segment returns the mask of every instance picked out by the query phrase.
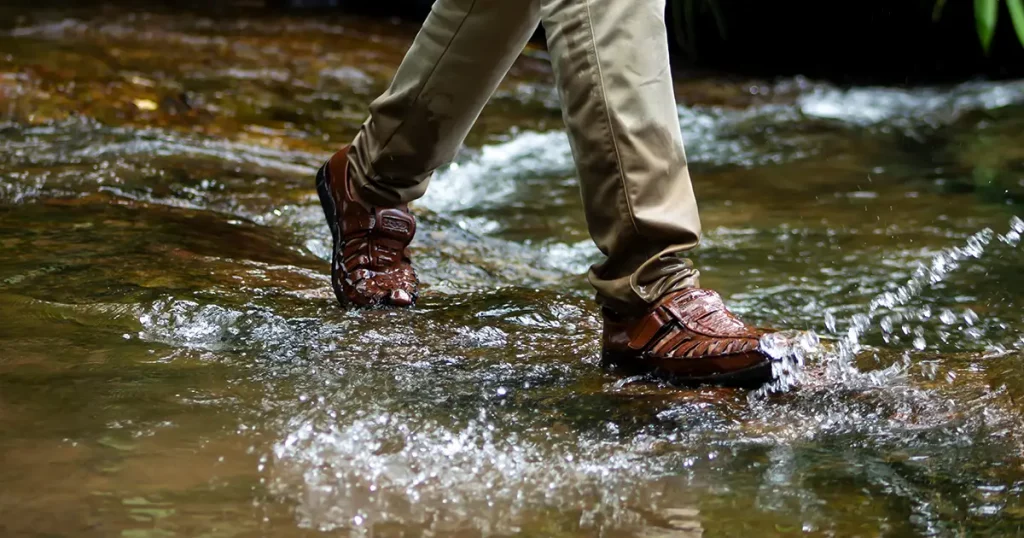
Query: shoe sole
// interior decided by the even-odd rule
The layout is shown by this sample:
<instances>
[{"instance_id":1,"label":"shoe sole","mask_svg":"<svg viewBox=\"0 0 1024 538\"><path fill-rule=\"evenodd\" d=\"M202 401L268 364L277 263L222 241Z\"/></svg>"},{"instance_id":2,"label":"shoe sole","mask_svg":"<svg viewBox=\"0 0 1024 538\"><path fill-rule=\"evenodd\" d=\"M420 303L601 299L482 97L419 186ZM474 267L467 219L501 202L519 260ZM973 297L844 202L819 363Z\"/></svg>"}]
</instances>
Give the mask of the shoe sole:
<instances>
[{"instance_id":1,"label":"shoe sole","mask_svg":"<svg viewBox=\"0 0 1024 538\"><path fill-rule=\"evenodd\" d=\"M331 278L332 288L338 301L343 307L348 305L348 301L342 290L338 289L337 280L335 276L338 252L341 240L337 217L337 208L331 192L327 174L327 162L317 171L315 182L319 200L332 235L332 250L331 259L332 271Z\"/></svg>"},{"instance_id":2,"label":"shoe sole","mask_svg":"<svg viewBox=\"0 0 1024 538\"><path fill-rule=\"evenodd\" d=\"M754 389L772 381L772 365L768 359L750 366L724 373L700 376L682 374L667 368L638 359L634 356L628 356L607 352L602 352L602 366L614 365L630 373L648 373L671 384L691 387L710 385Z\"/></svg>"}]
</instances>

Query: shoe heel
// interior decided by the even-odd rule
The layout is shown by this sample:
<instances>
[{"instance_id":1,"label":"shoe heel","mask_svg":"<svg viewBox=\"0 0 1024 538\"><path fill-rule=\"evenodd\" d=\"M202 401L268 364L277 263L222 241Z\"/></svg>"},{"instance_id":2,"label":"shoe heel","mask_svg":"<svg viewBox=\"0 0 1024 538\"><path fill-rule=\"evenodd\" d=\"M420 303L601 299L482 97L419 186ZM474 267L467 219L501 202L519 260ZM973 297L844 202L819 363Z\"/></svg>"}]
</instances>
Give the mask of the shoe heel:
<instances>
[{"instance_id":1,"label":"shoe heel","mask_svg":"<svg viewBox=\"0 0 1024 538\"><path fill-rule=\"evenodd\" d=\"M326 161L318 170L315 178L315 184L320 204L332 235L331 268L331 285L337 300L342 307L348 306L348 301L340 287L335 281L334 276L335 272L335 264L339 263L337 258L340 252L339 245L340 239L337 218L337 207L332 195L329 177L328 165Z\"/></svg>"}]
</instances>

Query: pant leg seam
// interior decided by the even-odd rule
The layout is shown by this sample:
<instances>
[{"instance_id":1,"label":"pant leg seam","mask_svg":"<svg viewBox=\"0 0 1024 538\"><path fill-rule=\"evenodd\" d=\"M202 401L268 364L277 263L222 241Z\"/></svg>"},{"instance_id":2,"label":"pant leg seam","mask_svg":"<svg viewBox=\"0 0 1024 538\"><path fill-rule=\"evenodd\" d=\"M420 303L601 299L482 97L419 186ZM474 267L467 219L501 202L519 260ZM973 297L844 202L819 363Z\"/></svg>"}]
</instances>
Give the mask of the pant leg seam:
<instances>
[{"instance_id":1,"label":"pant leg seam","mask_svg":"<svg viewBox=\"0 0 1024 538\"><path fill-rule=\"evenodd\" d=\"M612 121L611 112L607 103L607 93L599 54L590 1L585 0L588 29L591 35L591 41L598 77L598 83L601 93L601 105L604 109L610 135L610 140L615 156L618 175L629 219L635 233L640 234L639 228L636 222L623 171L621 156L616 139L614 125Z\"/></svg>"},{"instance_id":2,"label":"pant leg seam","mask_svg":"<svg viewBox=\"0 0 1024 538\"><path fill-rule=\"evenodd\" d=\"M423 93L426 89L438 67L447 54L456 38L477 4L478 0L473 0L457 27L446 44L444 49L438 57L431 69L424 79L423 83L416 96L411 102L413 106L418 103ZM405 115L383 143L378 146L377 156L369 161L369 165L371 169L375 169L376 159L379 155L383 154L385 149L404 125L408 116Z\"/></svg>"}]
</instances>

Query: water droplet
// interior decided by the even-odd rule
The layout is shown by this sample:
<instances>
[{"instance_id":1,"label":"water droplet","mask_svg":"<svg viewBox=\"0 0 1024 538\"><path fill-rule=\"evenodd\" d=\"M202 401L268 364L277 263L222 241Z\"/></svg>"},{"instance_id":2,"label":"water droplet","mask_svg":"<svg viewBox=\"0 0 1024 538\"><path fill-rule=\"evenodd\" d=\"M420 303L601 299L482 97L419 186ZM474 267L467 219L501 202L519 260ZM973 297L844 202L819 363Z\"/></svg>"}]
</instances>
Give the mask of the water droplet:
<instances>
[{"instance_id":1,"label":"water droplet","mask_svg":"<svg viewBox=\"0 0 1024 538\"><path fill-rule=\"evenodd\" d=\"M913 342L914 347L918 350L924 350L926 347L926 342L923 336L917 336Z\"/></svg>"},{"instance_id":2,"label":"water droplet","mask_svg":"<svg viewBox=\"0 0 1024 538\"><path fill-rule=\"evenodd\" d=\"M925 321L931 318L932 312L930 306L924 305L918 312L918 319L921 321Z\"/></svg>"},{"instance_id":3,"label":"water droplet","mask_svg":"<svg viewBox=\"0 0 1024 538\"><path fill-rule=\"evenodd\" d=\"M972 309L966 309L964 314L964 318L967 324L973 326L978 319L977 315Z\"/></svg>"},{"instance_id":4,"label":"water droplet","mask_svg":"<svg viewBox=\"0 0 1024 538\"><path fill-rule=\"evenodd\" d=\"M944 324L949 325L953 324L956 320L955 314L951 311L947 309L943 309L940 314L939 318Z\"/></svg>"},{"instance_id":5,"label":"water droplet","mask_svg":"<svg viewBox=\"0 0 1024 538\"><path fill-rule=\"evenodd\" d=\"M968 239L967 245L964 250L969 255L978 259L983 254L985 242L980 236L973 236Z\"/></svg>"},{"instance_id":6,"label":"water droplet","mask_svg":"<svg viewBox=\"0 0 1024 538\"><path fill-rule=\"evenodd\" d=\"M826 327L830 333L834 334L836 331L836 319L834 315L830 312L825 312L824 318Z\"/></svg>"},{"instance_id":7,"label":"water droplet","mask_svg":"<svg viewBox=\"0 0 1024 538\"><path fill-rule=\"evenodd\" d=\"M1011 230L1004 235L1000 236L1000 240L1005 243L1011 246L1016 246L1020 243L1021 233L1015 230Z\"/></svg>"},{"instance_id":8,"label":"water droplet","mask_svg":"<svg viewBox=\"0 0 1024 538\"><path fill-rule=\"evenodd\" d=\"M1024 233L1024 220L1016 216L1013 216L1010 221L1010 226L1013 231L1020 233Z\"/></svg>"},{"instance_id":9,"label":"water droplet","mask_svg":"<svg viewBox=\"0 0 1024 538\"><path fill-rule=\"evenodd\" d=\"M504 387L499 387L496 392L499 397L504 396L507 394L507 389Z\"/></svg>"}]
</instances>

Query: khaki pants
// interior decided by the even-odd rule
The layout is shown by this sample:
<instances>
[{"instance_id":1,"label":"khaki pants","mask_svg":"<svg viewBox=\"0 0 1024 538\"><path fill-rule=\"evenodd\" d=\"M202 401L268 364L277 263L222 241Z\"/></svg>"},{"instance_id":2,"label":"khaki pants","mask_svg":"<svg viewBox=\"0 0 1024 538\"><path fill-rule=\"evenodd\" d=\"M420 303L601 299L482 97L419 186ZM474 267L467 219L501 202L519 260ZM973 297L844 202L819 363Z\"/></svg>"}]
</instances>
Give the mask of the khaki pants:
<instances>
[{"instance_id":1,"label":"khaki pants","mask_svg":"<svg viewBox=\"0 0 1024 538\"><path fill-rule=\"evenodd\" d=\"M636 315L667 292L698 285L698 274L690 261L676 254L697 247L702 232L691 184L671 80L664 0L437 0L386 92L371 104L369 117L355 138L350 155L352 180L368 203L387 206L415 200L425 193L433 170L452 161L479 114L540 23L544 25L568 134L578 173L589 232L605 259L591 267L588 278L597 293L598 303L623 315Z\"/></svg>"}]
</instances>

